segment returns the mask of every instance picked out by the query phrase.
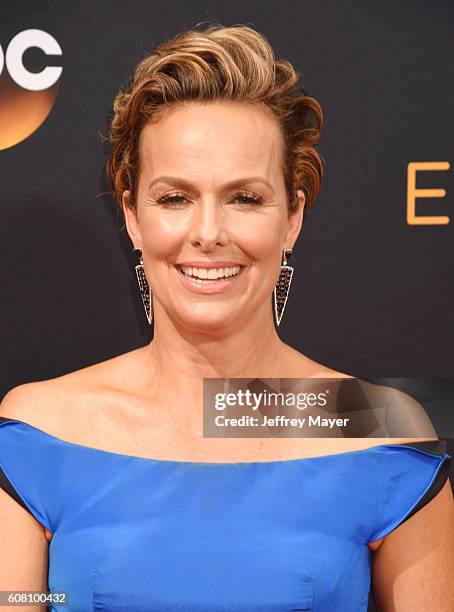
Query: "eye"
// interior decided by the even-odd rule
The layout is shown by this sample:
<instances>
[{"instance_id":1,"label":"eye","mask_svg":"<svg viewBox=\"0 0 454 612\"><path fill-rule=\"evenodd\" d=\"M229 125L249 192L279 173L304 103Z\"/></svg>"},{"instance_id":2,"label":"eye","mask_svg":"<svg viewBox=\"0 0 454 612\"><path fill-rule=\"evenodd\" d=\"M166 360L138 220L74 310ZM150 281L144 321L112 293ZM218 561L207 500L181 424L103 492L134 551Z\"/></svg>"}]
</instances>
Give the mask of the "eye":
<instances>
[{"instance_id":1,"label":"eye","mask_svg":"<svg viewBox=\"0 0 454 612\"><path fill-rule=\"evenodd\" d=\"M243 204L241 205L257 205L262 203L262 197L258 195L251 192L247 192L241 191L242 192L237 192L234 197L235 200L243 200Z\"/></svg>"},{"instance_id":2,"label":"eye","mask_svg":"<svg viewBox=\"0 0 454 612\"><path fill-rule=\"evenodd\" d=\"M157 197L156 202L160 205L177 208L183 205L187 199L185 195L181 193L170 193ZM242 206L258 205L262 203L262 197L259 195L252 192L240 191L234 194L233 201L239 201Z\"/></svg>"},{"instance_id":3,"label":"eye","mask_svg":"<svg viewBox=\"0 0 454 612\"><path fill-rule=\"evenodd\" d=\"M180 206L185 202L181 201L187 199L183 194L179 193L175 193L173 194L168 194L158 197L156 201L158 204L165 205L171 207L178 207Z\"/></svg>"}]
</instances>

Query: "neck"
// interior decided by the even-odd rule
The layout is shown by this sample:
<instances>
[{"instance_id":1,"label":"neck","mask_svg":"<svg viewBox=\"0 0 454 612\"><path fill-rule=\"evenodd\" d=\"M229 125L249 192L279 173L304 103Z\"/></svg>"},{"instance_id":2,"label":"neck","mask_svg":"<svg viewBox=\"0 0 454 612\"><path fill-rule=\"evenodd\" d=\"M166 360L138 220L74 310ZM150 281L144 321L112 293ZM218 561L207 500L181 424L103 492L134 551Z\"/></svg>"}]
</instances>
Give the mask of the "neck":
<instances>
[{"instance_id":1,"label":"neck","mask_svg":"<svg viewBox=\"0 0 454 612\"><path fill-rule=\"evenodd\" d=\"M280 339L274 327L272 317L263 317L258 314L242 324L235 323L228 327L195 330L186 328L166 317L159 317L154 329L154 337L148 346L149 353L154 363L153 368L156 374L163 378L191 378L199 380L204 377L250 377L275 375L286 352L286 346Z\"/></svg>"},{"instance_id":2,"label":"neck","mask_svg":"<svg viewBox=\"0 0 454 612\"><path fill-rule=\"evenodd\" d=\"M291 348L281 341L274 326L271 309L267 312L258 312L243 322L236 321L229 327L196 330L187 328L171 319L159 309L155 323L154 337L147 347L147 382L165 396L167 405L182 406L182 397L186 406L201 405L203 394L203 378L272 378L285 377Z\"/></svg>"}]
</instances>

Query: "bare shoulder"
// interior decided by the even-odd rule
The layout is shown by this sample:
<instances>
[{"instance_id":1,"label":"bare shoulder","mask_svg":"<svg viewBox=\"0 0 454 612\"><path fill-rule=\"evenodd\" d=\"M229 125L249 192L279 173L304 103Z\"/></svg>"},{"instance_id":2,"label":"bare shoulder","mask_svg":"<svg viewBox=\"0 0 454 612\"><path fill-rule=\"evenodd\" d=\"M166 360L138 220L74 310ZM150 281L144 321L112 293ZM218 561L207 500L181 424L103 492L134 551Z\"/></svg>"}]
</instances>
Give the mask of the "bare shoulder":
<instances>
[{"instance_id":1,"label":"bare shoulder","mask_svg":"<svg viewBox=\"0 0 454 612\"><path fill-rule=\"evenodd\" d=\"M87 427L87 418L98 413L98 409L120 394L128 380L130 385L133 374L134 351L132 351L51 379L18 385L10 390L4 397L0 404L0 416L24 421L53 435L65 437L65 431L77 432L78 425L86 431Z\"/></svg>"},{"instance_id":2,"label":"bare shoulder","mask_svg":"<svg viewBox=\"0 0 454 612\"><path fill-rule=\"evenodd\" d=\"M0 416L14 419L23 420L38 427L50 420L48 415L53 414L57 415L59 411L55 411L56 406L61 406L61 401L62 397L61 388L52 380L33 382L19 385L10 390L4 397L0 405Z\"/></svg>"},{"instance_id":3,"label":"bare shoulder","mask_svg":"<svg viewBox=\"0 0 454 612\"><path fill-rule=\"evenodd\" d=\"M422 438L433 437L437 438L437 433L426 409L422 403L411 394L410 390L406 391L390 385L374 384L358 379L358 383L369 396L371 400L372 405L380 408L384 414L383 407L386 411L386 424L389 435L395 437L410 436Z\"/></svg>"},{"instance_id":4,"label":"bare shoulder","mask_svg":"<svg viewBox=\"0 0 454 612\"><path fill-rule=\"evenodd\" d=\"M438 434L424 406L411 394L391 386L373 384L358 378L357 383L368 396L372 409L379 408L378 413L383 414L382 406L386 407L386 421L387 437L361 438L348 438L344 440L333 440L333 444L349 444L354 451L364 449L374 446L394 444L398 445L439 440Z\"/></svg>"}]
</instances>

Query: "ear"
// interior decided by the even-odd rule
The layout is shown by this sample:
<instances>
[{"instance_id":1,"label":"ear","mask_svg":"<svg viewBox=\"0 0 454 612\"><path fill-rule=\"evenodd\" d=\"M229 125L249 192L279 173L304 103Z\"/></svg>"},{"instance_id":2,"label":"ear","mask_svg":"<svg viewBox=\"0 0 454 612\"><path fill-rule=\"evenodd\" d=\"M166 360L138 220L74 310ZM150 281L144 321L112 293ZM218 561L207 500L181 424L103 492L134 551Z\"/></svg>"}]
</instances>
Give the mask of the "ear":
<instances>
[{"instance_id":1,"label":"ear","mask_svg":"<svg viewBox=\"0 0 454 612\"><path fill-rule=\"evenodd\" d=\"M140 224L138 218L136 210L131 206L130 201L130 190L125 190L122 195L122 206L124 214L127 231L130 238L133 244L135 249L138 248L142 249L142 237L140 228Z\"/></svg>"},{"instance_id":2,"label":"ear","mask_svg":"<svg viewBox=\"0 0 454 612\"><path fill-rule=\"evenodd\" d=\"M293 212L288 212L287 227L287 232L285 237L284 248L293 248L296 241L302 228L304 211L305 201L305 196L302 190L297 190L297 196L299 204L298 210Z\"/></svg>"}]
</instances>

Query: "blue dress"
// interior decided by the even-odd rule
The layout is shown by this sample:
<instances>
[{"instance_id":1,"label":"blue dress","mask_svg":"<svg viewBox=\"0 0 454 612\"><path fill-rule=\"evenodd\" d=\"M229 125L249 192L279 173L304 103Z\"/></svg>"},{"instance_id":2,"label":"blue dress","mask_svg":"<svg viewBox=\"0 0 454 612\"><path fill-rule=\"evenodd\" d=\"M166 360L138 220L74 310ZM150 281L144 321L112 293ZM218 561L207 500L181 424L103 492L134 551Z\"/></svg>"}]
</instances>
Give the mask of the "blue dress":
<instances>
[{"instance_id":1,"label":"blue dress","mask_svg":"<svg viewBox=\"0 0 454 612\"><path fill-rule=\"evenodd\" d=\"M369 598L372 554L367 544L386 535L414 514L439 492L447 480L451 458L443 441L380 445L365 449L317 457L259 462L217 463L149 459L111 452L65 441L20 420L0 416L0 486L54 534L49 546L49 591L68 591L69 605L52 604L50 610L88 612L92 610L166 612L366 612Z\"/></svg>"}]
</instances>

